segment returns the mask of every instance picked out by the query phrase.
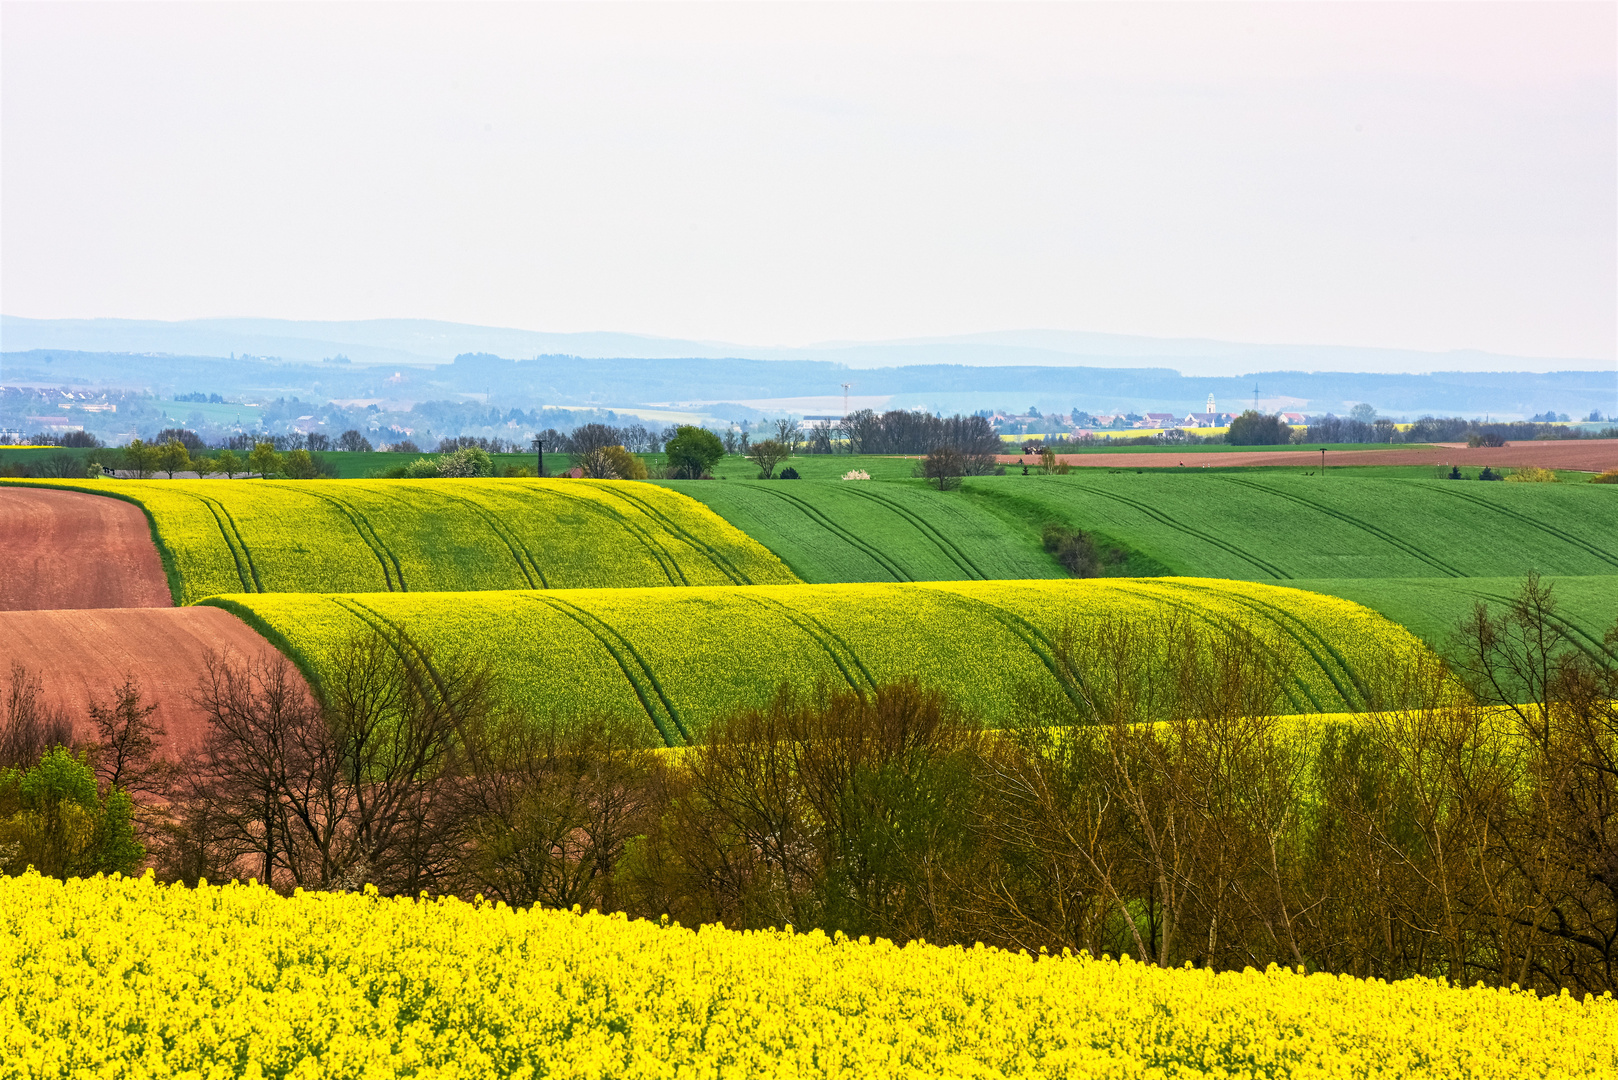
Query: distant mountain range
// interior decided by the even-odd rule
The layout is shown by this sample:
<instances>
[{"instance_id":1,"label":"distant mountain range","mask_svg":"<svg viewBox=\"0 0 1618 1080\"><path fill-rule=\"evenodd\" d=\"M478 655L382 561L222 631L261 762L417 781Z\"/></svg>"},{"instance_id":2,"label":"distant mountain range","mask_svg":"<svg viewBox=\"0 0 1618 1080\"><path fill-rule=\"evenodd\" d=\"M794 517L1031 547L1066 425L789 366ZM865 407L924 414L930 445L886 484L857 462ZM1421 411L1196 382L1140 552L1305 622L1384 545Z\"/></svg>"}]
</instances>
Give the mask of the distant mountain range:
<instances>
[{"instance_id":1,"label":"distant mountain range","mask_svg":"<svg viewBox=\"0 0 1618 1080\"><path fill-rule=\"evenodd\" d=\"M1618 373L1611 362L1346 347L1264 345L1037 330L880 342L833 342L799 348L758 348L611 333L556 334L421 320L314 322L262 319L216 319L173 322L122 320L38 320L0 315L0 382L111 385L148 389L162 397L195 391L333 399L426 400L433 397L484 397L498 405L679 406L723 418L761 410L805 412L840 406L843 382L863 404L951 411L1003 408L1200 411L1209 393L1226 409L1252 403L1256 389L1260 407L1340 412L1363 400L1388 414L1528 415L1545 411L1618 414Z\"/></svg>"}]
</instances>

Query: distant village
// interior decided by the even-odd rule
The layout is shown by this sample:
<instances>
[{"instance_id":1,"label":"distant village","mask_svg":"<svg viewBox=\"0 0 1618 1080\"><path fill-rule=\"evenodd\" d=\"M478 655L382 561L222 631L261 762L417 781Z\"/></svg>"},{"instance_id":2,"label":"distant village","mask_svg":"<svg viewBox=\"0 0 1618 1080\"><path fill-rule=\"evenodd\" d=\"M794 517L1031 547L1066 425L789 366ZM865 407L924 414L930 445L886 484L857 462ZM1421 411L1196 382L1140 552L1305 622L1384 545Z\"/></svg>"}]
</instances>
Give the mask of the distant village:
<instances>
[{"instance_id":1,"label":"distant village","mask_svg":"<svg viewBox=\"0 0 1618 1080\"><path fill-rule=\"evenodd\" d=\"M1020 414L1001 412L985 413L999 434L1012 436L1031 435L1063 435L1078 439L1129 430L1224 429L1240 414L1218 410L1213 394L1209 396L1202 411L1189 411L1184 414L1165 412L1094 414L1075 408L1070 414L1041 414L1036 408ZM1288 425L1305 425L1311 418L1302 413L1282 412L1278 414Z\"/></svg>"}]
</instances>

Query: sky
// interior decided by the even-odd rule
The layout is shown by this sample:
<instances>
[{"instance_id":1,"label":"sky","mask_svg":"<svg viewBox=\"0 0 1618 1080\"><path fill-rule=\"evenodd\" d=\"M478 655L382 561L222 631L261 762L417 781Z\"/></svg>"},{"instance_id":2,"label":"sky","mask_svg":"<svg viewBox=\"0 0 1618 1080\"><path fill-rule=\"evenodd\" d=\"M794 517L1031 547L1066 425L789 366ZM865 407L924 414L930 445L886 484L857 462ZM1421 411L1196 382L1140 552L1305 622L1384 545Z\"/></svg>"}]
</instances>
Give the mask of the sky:
<instances>
[{"instance_id":1,"label":"sky","mask_svg":"<svg viewBox=\"0 0 1618 1080\"><path fill-rule=\"evenodd\" d=\"M1260 342L1450 349L1614 361L1618 345L1618 4L992 4L192 5L0 4L0 311L33 318L426 318L558 332L605 330L776 347L1036 328Z\"/></svg>"}]
</instances>

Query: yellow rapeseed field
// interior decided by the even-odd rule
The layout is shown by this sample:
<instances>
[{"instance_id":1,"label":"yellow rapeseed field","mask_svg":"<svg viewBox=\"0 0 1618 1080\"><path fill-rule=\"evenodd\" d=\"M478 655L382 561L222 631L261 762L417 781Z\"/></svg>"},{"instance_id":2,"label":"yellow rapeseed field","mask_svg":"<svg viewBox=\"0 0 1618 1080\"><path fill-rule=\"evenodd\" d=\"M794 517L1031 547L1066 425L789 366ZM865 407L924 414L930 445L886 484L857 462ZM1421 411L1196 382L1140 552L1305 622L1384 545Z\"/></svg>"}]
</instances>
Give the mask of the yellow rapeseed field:
<instances>
[{"instance_id":1,"label":"yellow rapeseed field","mask_svg":"<svg viewBox=\"0 0 1618 1080\"><path fill-rule=\"evenodd\" d=\"M1618 1001L1453 987L1424 979L1387 983L1276 970L1218 974L1096 959L832 939L817 933L697 931L616 917L440 900L385 899L361 894L301 894L287 899L255 885L171 887L129 878L58 881L32 875L0 880L0 1076L35 1077L611 1077L1406 1077L1508 1078L1613 1076L1618 1067Z\"/></svg>"},{"instance_id":2,"label":"yellow rapeseed field","mask_svg":"<svg viewBox=\"0 0 1618 1080\"><path fill-rule=\"evenodd\" d=\"M1157 578L894 583L696 588L344 595L232 595L209 599L265 628L318 676L337 643L368 625L403 624L418 638L450 653L472 647L499 660L512 696L534 711L599 709L648 718L669 745L684 743L714 717L763 703L783 681L808 689L823 679L860 689L906 676L944 690L996 725L1020 711L1029 687L1060 690L1052 653L1063 626L1099 617L1127 617L1148 625L1178 611L1214 628L1250 624L1297 654L1289 711L1304 713L1352 710L1362 705L1358 682L1375 664L1422 647L1408 631L1361 605L1325 595L1261 584L1210 579Z\"/></svg>"},{"instance_id":3,"label":"yellow rapeseed field","mask_svg":"<svg viewBox=\"0 0 1618 1080\"><path fill-rule=\"evenodd\" d=\"M123 497L146 510L165 560L180 581L182 605L227 592L368 592L787 583L799 580L780 559L702 504L668 488L624 481L505 479L365 481L172 481L121 484L51 481L42 484Z\"/></svg>"}]
</instances>

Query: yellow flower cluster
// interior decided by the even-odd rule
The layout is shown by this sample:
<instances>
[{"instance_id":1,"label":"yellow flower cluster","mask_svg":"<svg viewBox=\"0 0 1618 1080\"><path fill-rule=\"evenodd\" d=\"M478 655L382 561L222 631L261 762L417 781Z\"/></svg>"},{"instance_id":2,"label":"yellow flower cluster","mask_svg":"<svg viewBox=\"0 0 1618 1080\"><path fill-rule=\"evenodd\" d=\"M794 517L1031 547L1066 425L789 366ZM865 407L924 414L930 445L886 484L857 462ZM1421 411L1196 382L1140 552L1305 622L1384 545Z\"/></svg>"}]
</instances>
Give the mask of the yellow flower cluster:
<instances>
[{"instance_id":1,"label":"yellow flower cluster","mask_svg":"<svg viewBox=\"0 0 1618 1080\"><path fill-rule=\"evenodd\" d=\"M426 593L336 596L236 595L209 600L272 630L317 671L336 643L366 625L403 624L424 640L451 652L474 641L481 651L502 657L512 696L536 709L599 709L648 716L671 746L682 742L715 716L762 703L783 681L808 689L823 679L860 688L909 676L944 690L992 723L1002 723L1023 707L1029 686L1057 687L1051 655L1062 626L1115 614L1148 622L1178 609L1211 626L1252 625L1295 646L1299 662L1290 711L1327 712L1356 708L1355 678L1381 658L1421 647L1410 633L1367 608L1329 596L1260 584L1203 579L1091 579L659 589L598 589L557 592Z\"/></svg>"},{"instance_id":2,"label":"yellow flower cluster","mask_svg":"<svg viewBox=\"0 0 1618 1080\"><path fill-rule=\"evenodd\" d=\"M155 535L182 581L182 605L222 592L364 592L791 583L799 580L775 555L700 503L666 487L619 481L462 479L366 481L175 481L106 485L59 483L55 485L118 495L143 507L153 521Z\"/></svg>"},{"instance_id":3,"label":"yellow flower cluster","mask_svg":"<svg viewBox=\"0 0 1618 1080\"><path fill-rule=\"evenodd\" d=\"M1271 970L1218 974L1096 959L834 939L816 933L697 931L613 917L437 900L386 899L361 894L302 894L287 899L252 884L191 889L126 878L58 881L31 874L0 883L0 1076L387 1077L1177 1077L1599 1077L1618 1071L1618 1002L1446 986L1423 978L1391 983Z\"/></svg>"}]
</instances>

